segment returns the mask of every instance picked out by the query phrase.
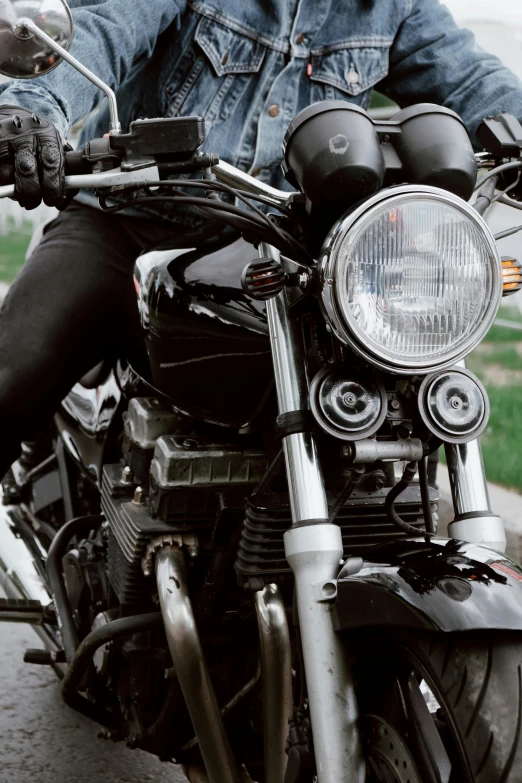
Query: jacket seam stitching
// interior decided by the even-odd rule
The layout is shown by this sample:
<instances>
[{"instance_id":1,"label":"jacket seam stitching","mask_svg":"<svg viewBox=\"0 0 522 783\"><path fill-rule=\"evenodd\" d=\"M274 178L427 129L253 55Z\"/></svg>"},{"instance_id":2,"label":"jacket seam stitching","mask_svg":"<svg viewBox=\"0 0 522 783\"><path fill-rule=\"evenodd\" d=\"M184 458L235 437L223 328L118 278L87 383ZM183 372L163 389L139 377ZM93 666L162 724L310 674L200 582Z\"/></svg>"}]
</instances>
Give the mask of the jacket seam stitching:
<instances>
[{"instance_id":1,"label":"jacket seam stitching","mask_svg":"<svg viewBox=\"0 0 522 783\"><path fill-rule=\"evenodd\" d=\"M370 76L362 82L356 85L352 86L347 85L347 83L325 74L322 78L320 74L314 74L309 78L313 81L329 84L338 88L347 93L355 95L359 94L379 82L388 74L389 70L388 68L383 68L378 74Z\"/></svg>"},{"instance_id":2,"label":"jacket seam stitching","mask_svg":"<svg viewBox=\"0 0 522 783\"><path fill-rule=\"evenodd\" d=\"M207 18L212 19L245 36L276 51L286 54L290 53L300 59L305 59L311 56L320 56L349 48L391 48L394 39L389 37L381 36L348 39L337 43L314 48L297 50L287 41L280 41L261 35L248 27L214 9L208 7L199 0L188 0L188 5L197 13Z\"/></svg>"},{"instance_id":3,"label":"jacket seam stitching","mask_svg":"<svg viewBox=\"0 0 522 783\"><path fill-rule=\"evenodd\" d=\"M341 50L357 48L376 48L380 49L387 48L391 48L393 43L393 39L382 37L366 37L368 38L354 39L349 39L330 45L311 49L310 54L314 56L319 56L335 52Z\"/></svg>"},{"instance_id":4,"label":"jacket seam stitching","mask_svg":"<svg viewBox=\"0 0 522 783\"><path fill-rule=\"evenodd\" d=\"M260 35L253 30L228 17L213 9L208 8L197 0L189 0L188 5L196 12L208 18L213 19L257 42L262 44L270 48L285 54L290 51L290 44L287 42L279 42L273 39Z\"/></svg>"}]
</instances>

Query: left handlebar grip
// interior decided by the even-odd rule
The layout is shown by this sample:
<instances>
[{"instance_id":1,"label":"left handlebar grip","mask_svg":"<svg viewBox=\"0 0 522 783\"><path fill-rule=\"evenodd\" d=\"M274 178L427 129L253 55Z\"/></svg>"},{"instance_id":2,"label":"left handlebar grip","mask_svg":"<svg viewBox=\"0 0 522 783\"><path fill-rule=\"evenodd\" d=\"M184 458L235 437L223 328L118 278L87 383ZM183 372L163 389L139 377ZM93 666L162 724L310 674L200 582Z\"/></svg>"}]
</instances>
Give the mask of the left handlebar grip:
<instances>
[{"instance_id":1,"label":"left handlebar grip","mask_svg":"<svg viewBox=\"0 0 522 783\"><path fill-rule=\"evenodd\" d=\"M65 153L65 174L69 175L88 174L92 173L91 164L84 156L83 150L71 151Z\"/></svg>"}]
</instances>

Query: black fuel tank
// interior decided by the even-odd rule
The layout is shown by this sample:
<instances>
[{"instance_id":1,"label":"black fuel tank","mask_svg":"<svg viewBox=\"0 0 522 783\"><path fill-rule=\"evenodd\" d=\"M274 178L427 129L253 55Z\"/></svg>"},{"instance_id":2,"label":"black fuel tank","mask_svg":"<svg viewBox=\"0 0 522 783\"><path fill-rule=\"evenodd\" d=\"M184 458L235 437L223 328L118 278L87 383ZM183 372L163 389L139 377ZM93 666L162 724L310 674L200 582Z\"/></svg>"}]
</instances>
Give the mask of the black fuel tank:
<instances>
[{"instance_id":1,"label":"black fuel tank","mask_svg":"<svg viewBox=\"0 0 522 783\"><path fill-rule=\"evenodd\" d=\"M190 248L153 249L140 256L135 266L135 281L141 319L150 365L153 386L181 410L200 420L238 428L247 425L262 407L270 392L273 374L267 322L264 303L251 300L241 289L241 272L248 262L259 257L256 249L242 239L214 238Z\"/></svg>"}]
</instances>

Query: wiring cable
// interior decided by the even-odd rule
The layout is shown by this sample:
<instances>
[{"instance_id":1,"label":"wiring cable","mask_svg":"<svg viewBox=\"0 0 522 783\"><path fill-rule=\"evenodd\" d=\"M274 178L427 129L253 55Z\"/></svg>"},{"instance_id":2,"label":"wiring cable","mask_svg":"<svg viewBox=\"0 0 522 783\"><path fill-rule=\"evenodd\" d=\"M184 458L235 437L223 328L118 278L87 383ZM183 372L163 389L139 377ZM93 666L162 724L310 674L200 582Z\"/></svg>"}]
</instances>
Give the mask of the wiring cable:
<instances>
[{"instance_id":1,"label":"wiring cable","mask_svg":"<svg viewBox=\"0 0 522 783\"><path fill-rule=\"evenodd\" d=\"M522 169L522 161L514 161L516 162L511 162L500 165L490 171L485 175L477 182L475 187L474 192L480 189L484 184L488 180L493 176L497 176L503 172L514 169ZM512 187L510 185L510 190Z\"/></svg>"},{"instance_id":2,"label":"wiring cable","mask_svg":"<svg viewBox=\"0 0 522 783\"><path fill-rule=\"evenodd\" d=\"M108 213L115 213L132 206L140 205L149 205L153 203L173 203L191 205L207 216L230 224L242 231L252 232L259 236L261 230L262 239L274 245L287 254L292 250L292 254L296 254L309 265L313 261L303 246L287 232L274 225L270 218L259 210L259 214L230 204L195 196L151 196L134 198L111 206L107 204L105 194L98 193L101 210ZM223 213L227 213L226 220ZM236 218L234 221L231 216Z\"/></svg>"},{"instance_id":3,"label":"wiring cable","mask_svg":"<svg viewBox=\"0 0 522 783\"><path fill-rule=\"evenodd\" d=\"M162 187L169 187L180 191L180 195L183 194L182 187L193 187L200 188L212 191L217 191L228 193L234 197L239 199L251 209L275 231L283 242L290 242L294 248L301 256L306 253L308 264L313 263L313 260L298 241L290 234L282 230L263 212L258 207L251 203L252 200L257 200L279 210L288 217L295 220L295 216L285 207L280 207L275 205L267 198L263 196L259 196L235 189L225 183L217 181L205 179L199 180L183 180L181 185L175 181L163 181L148 183L148 188L157 186Z\"/></svg>"},{"instance_id":4,"label":"wiring cable","mask_svg":"<svg viewBox=\"0 0 522 783\"><path fill-rule=\"evenodd\" d=\"M434 534L428 531L425 533L421 531L401 518L394 508L394 504L400 494L406 490L411 483L417 471L417 462L409 462L406 466L402 477L399 481L389 492L386 498L385 505L385 510L390 521L401 531L407 535L417 537L422 536L430 536Z\"/></svg>"}]
</instances>

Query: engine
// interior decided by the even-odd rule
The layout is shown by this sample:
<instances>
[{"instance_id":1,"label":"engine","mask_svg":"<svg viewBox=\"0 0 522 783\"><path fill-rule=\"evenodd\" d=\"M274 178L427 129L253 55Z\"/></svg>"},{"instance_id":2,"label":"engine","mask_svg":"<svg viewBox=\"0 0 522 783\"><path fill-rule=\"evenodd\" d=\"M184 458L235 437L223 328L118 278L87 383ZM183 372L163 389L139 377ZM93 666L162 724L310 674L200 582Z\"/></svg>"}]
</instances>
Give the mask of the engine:
<instances>
[{"instance_id":1,"label":"engine","mask_svg":"<svg viewBox=\"0 0 522 783\"><path fill-rule=\"evenodd\" d=\"M102 510L108 522L107 566L111 584L122 605L139 605L150 602L149 583L143 575L142 562L150 540L162 535L183 535L191 554L200 554L199 560L208 560L217 541L216 536L218 529L239 529L244 515L245 501L266 472L267 456L251 436L226 436L228 431L222 428L202 427L151 398L135 398L130 401L125 422L124 463L104 465L102 487Z\"/></svg>"},{"instance_id":2,"label":"engine","mask_svg":"<svg viewBox=\"0 0 522 783\"><path fill-rule=\"evenodd\" d=\"M102 510L108 522L107 566L110 582L121 604L138 606L150 603L152 582L143 575L143 562L149 542L158 536L171 535L183 536L189 552L197 558L204 571L216 549L237 538L236 576L241 587L256 590L273 581L282 585L291 583L291 573L284 554L283 534L291 525L288 493L275 491L260 495L252 494L267 470L267 457L263 447L250 436L230 434L228 438L222 437L228 430L199 425L153 398L135 398L130 401L125 422L124 463L104 465L102 488ZM368 491L364 484L351 495L336 519L342 530L345 557L357 555L372 546L392 540L402 535L387 518L384 505L388 489L381 486ZM423 531L422 503L418 486L412 485L401 497L397 505L403 518ZM438 500L437 493L431 489L432 504Z\"/></svg>"}]
</instances>

